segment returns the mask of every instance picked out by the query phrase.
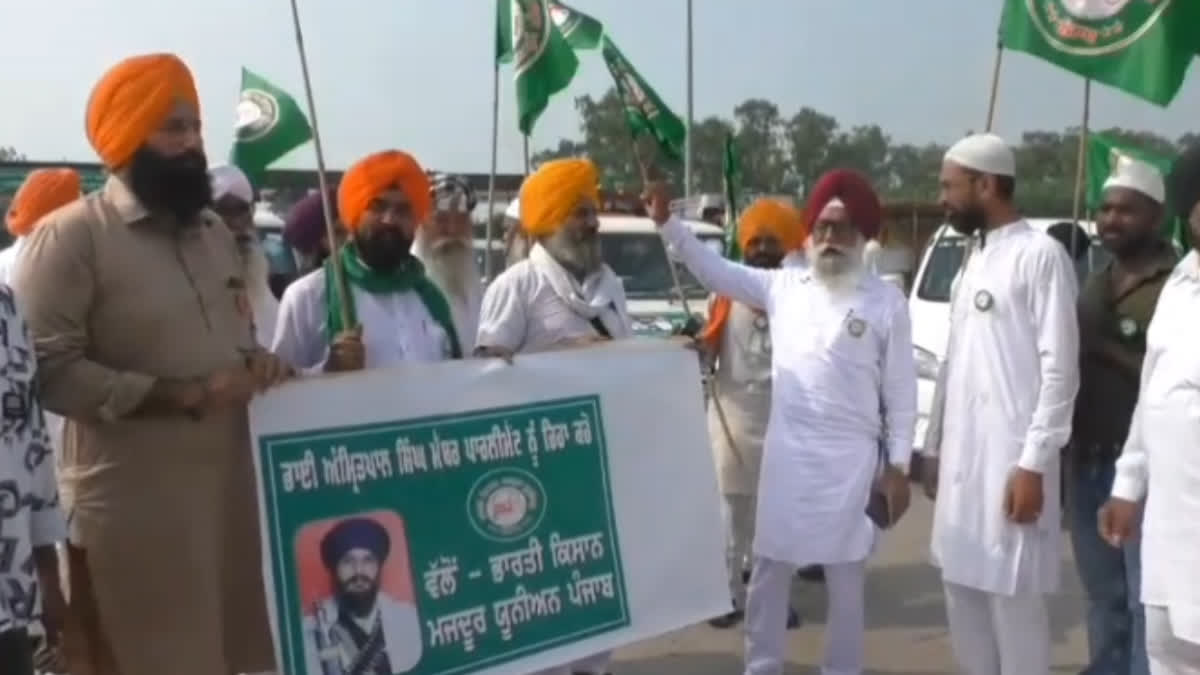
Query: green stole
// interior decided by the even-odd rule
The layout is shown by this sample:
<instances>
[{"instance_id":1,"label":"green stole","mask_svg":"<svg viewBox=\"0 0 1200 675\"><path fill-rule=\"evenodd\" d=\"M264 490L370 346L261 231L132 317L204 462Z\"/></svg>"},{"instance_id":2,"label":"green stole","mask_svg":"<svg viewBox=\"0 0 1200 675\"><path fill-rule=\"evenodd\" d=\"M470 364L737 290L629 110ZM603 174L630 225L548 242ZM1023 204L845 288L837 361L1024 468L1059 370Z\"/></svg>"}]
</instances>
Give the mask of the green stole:
<instances>
[{"instance_id":1,"label":"green stole","mask_svg":"<svg viewBox=\"0 0 1200 675\"><path fill-rule=\"evenodd\" d=\"M417 294L432 317L446 332L449 338L452 358L458 359L463 356L449 304L441 291L426 275L422 262L411 256L393 271L379 272L368 267L361 261L353 242L346 242L338 254L347 282L346 297L351 323L357 325L358 319L354 304L353 288L356 287L370 294L379 295L411 291ZM341 296L336 287L336 274L333 268L333 256L324 262L326 305L326 328L329 341L344 330L341 313Z\"/></svg>"}]
</instances>

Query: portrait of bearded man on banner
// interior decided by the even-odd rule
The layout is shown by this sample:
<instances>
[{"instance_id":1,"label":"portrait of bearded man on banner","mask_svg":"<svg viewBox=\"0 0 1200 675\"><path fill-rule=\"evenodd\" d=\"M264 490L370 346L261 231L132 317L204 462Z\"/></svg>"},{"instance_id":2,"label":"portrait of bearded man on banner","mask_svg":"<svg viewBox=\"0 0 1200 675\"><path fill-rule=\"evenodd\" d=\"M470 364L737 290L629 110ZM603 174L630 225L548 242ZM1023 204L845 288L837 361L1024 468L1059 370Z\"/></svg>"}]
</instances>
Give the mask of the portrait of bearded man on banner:
<instances>
[{"instance_id":1,"label":"portrait of bearded man on banner","mask_svg":"<svg viewBox=\"0 0 1200 675\"><path fill-rule=\"evenodd\" d=\"M413 600L395 597L389 591L390 555L406 555L405 551L393 550L393 538L388 528L372 517L355 516L340 520L321 536L318 547L320 562L328 576L331 590L328 596L307 604L303 621L308 675L393 675L410 671L421 659L423 644L418 612Z\"/></svg>"}]
</instances>

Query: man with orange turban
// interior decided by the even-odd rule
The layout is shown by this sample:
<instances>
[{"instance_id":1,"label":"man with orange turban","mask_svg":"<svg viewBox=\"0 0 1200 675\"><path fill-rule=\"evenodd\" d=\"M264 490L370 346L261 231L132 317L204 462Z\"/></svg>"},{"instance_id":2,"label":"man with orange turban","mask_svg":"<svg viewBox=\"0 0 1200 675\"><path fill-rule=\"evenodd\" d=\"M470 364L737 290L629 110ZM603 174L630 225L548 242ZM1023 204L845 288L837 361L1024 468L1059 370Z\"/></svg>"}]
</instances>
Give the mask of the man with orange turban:
<instances>
[{"instance_id":1,"label":"man with orange turban","mask_svg":"<svg viewBox=\"0 0 1200 675\"><path fill-rule=\"evenodd\" d=\"M604 262L601 254L598 213L598 171L591 161L579 158L554 160L546 163L524 181L519 197L521 227L533 243L526 258L510 266L488 286L483 299L476 343L479 354L507 357L517 353L542 351L567 344L632 336L632 328L622 282Z\"/></svg>"},{"instance_id":2,"label":"man with orange turban","mask_svg":"<svg viewBox=\"0 0 1200 675\"><path fill-rule=\"evenodd\" d=\"M14 241L10 246L0 253L0 279L5 283L11 283L13 268L27 237L42 218L57 209L79 198L81 194L81 181L78 173L74 169L60 168L56 169L38 169L31 171L14 196L6 215L5 224Z\"/></svg>"},{"instance_id":3,"label":"man with orange turban","mask_svg":"<svg viewBox=\"0 0 1200 675\"><path fill-rule=\"evenodd\" d=\"M590 345L599 341L628 338L633 334L622 282L603 260L599 232L599 176L596 166L588 159L577 158L548 161L526 179L519 194L520 226L532 244L527 257L509 266L488 287L483 298L475 354L510 359L514 354ZM601 675L607 672L610 654L605 652L541 674Z\"/></svg>"},{"instance_id":4,"label":"man with orange turban","mask_svg":"<svg viewBox=\"0 0 1200 675\"><path fill-rule=\"evenodd\" d=\"M771 409L765 433L753 546L753 562L746 608L746 675L777 675L783 671L789 586L797 569L810 564L824 565L829 604L824 674L847 675L862 673L865 631L864 600L865 565L880 528L890 527L908 506L907 469L911 453L916 411L916 377L907 304L900 290L863 271L860 258L864 241L879 228L880 204L867 179L854 172L839 170L824 175L815 186L805 208L810 266L762 269L725 260L671 216L665 186L651 186L649 212L695 278L715 292L729 295L734 301L766 310L771 340Z\"/></svg>"},{"instance_id":5,"label":"man with orange turban","mask_svg":"<svg viewBox=\"0 0 1200 675\"><path fill-rule=\"evenodd\" d=\"M433 205L430 181L424 170L411 155L396 149L372 154L350 167L342 177L337 196L339 218L348 232L348 240L317 269L289 285L281 300L273 350L297 369L309 373L346 371L389 366L404 362L432 362L463 356L449 303L411 251L418 226L430 215ZM341 288L337 265L346 282Z\"/></svg>"},{"instance_id":6,"label":"man with orange turban","mask_svg":"<svg viewBox=\"0 0 1200 675\"><path fill-rule=\"evenodd\" d=\"M754 530L754 513L763 447L771 401L771 342L766 311L733 300L727 296L717 296L711 304L708 323L700 337L710 358L715 358L714 383L716 400L709 404L709 429L720 492L723 496L727 539L727 562L733 607L731 613L710 620L710 624L718 628L730 628L743 620L746 604L746 587L743 571L748 570ZM763 198L749 205L737 224L737 239L747 265L761 269L779 269L786 255L801 249L806 238L806 224L800 211L780 200ZM798 614L790 608L787 624L793 628L799 624Z\"/></svg>"},{"instance_id":7,"label":"man with orange turban","mask_svg":"<svg viewBox=\"0 0 1200 675\"><path fill-rule=\"evenodd\" d=\"M25 243L14 284L32 330L39 368L37 379L44 407L67 418L60 477L63 502L70 516L68 539L69 626L75 626L78 640L66 640L72 673L107 675L209 675L272 670L274 661L263 588L246 404L255 393L286 378L287 370L256 343L243 269L232 234L213 211L196 92L188 66L171 54L150 54L127 59L106 72L92 92L85 117L88 138L111 174L102 188L46 216Z\"/></svg>"}]
</instances>

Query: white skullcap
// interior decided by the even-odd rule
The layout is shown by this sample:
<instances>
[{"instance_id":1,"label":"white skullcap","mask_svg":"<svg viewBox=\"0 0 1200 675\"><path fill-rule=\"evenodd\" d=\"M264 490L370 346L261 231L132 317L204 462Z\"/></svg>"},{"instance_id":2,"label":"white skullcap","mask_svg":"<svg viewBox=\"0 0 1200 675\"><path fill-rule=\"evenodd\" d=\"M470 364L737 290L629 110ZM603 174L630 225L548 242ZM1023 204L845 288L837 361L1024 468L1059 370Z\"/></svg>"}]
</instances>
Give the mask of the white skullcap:
<instances>
[{"instance_id":1,"label":"white skullcap","mask_svg":"<svg viewBox=\"0 0 1200 675\"><path fill-rule=\"evenodd\" d=\"M1160 204L1165 203L1165 185L1162 173L1154 166L1146 162L1124 155L1118 154L1115 165L1112 172L1103 185L1104 190L1113 187L1118 187L1131 189L1141 193Z\"/></svg>"},{"instance_id":2,"label":"white skullcap","mask_svg":"<svg viewBox=\"0 0 1200 675\"><path fill-rule=\"evenodd\" d=\"M1016 169L1015 155L1006 142L997 135L986 133L967 136L950 147L943 159L965 168L991 175L1015 177Z\"/></svg>"},{"instance_id":3,"label":"white skullcap","mask_svg":"<svg viewBox=\"0 0 1200 675\"><path fill-rule=\"evenodd\" d=\"M725 208L723 197L715 195L706 194L701 196L698 207L698 211L702 213L706 210L712 208L722 209Z\"/></svg>"},{"instance_id":4,"label":"white skullcap","mask_svg":"<svg viewBox=\"0 0 1200 675\"><path fill-rule=\"evenodd\" d=\"M233 196L249 204L254 203L254 191L248 178L237 166L223 165L210 169L209 174L212 191L212 197L214 201L218 200L228 195Z\"/></svg>"},{"instance_id":5,"label":"white skullcap","mask_svg":"<svg viewBox=\"0 0 1200 675\"><path fill-rule=\"evenodd\" d=\"M520 221L520 208L519 199L513 199L506 208L504 216L513 220Z\"/></svg>"}]
</instances>

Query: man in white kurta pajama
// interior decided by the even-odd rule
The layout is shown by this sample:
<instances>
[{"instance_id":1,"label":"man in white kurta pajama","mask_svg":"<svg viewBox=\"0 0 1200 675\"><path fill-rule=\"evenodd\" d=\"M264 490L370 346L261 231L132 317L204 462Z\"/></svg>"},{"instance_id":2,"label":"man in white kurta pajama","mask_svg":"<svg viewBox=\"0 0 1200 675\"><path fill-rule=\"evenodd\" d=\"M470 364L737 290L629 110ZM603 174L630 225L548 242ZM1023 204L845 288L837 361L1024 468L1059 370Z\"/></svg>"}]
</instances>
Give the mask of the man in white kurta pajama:
<instances>
[{"instance_id":1,"label":"man in white kurta pajama","mask_svg":"<svg viewBox=\"0 0 1200 675\"><path fill-rule=\"evenodd\" d=\"M969 675L1047 675L1050 667L1050 637L1045 596L1058 590L1060 564L1060 452L1068 440L1078 380L1077 278L1068 254L1052 237L1033 229L1014 211L1015 163L1011 149L995 135L980 134L963 139L946 153L941 175L941 200L952 227L975 237L952 297L952 323L941 408L933 413L941 437L927 440L926 453L940 458L936 480L936 503L931 545L933 559L943 572L951 646L962 670Z\"/></svg>"},{"instance_id":2,"label":"man in white kurta pajama","mask_svg":"<svg viewBox=\"0 0 1200 675\"><path fill-rule=\"evenodd\" d=\"M1112 545L1119 546L1134 534L1143 501L1141 599L1145 608L1146 647L1151 675L1200 675L1200 519L1200 353L1195 344L1200 329L1200 199L1200 145L1179 157L1172 171L1171 200L1189 222L1192 249L1177 266L1163 288L1147 336L1147 355L1143 365L1141 387L1129 435L1117 464L1111 498L1100 513L1100 532Z\"/></svg>"},{"instance_id":3,"label":"man in white kurta pajama","mask_svg":"<svg viewBox=\"0 0 1200 675\"><path fill-rule=\"evenodd\" d=\"M405 362L433 362L461 356L450 305L411 252L415 230L432 210L430 183L423 169L405 152L387 151L364 158L345 173L338 191L339 217L350 233L350 240L328 258L322 266L288 286L281 301L272 352L301 372L344 371L393 366ZM340 264L346 279L344 313L333 264ZM351 325L344 325L348 313Z\"/></svg>"},{"instance_id":4,"label":"man in white kurta pajama","mask_svg":"<svg viewBox=\"0 0 1200 675\"><path fill-rule=\"evenodd\" d=\"M668 214L663 196L656 197L652 213L669 242L694 276L713 291L767 311L773 349L773 390L760 479L753 567L747 607L746 675L777 675L782 672L786 642L785 619L791 580L799 566L823 564L830 605L823 675L859 675L863 667L865 566L878 532L865 512L882 460L885 491L907 506L907 467L911 456L916 404L916 378L907 305L901 291L861 269L863 241L879 227L879 201L863 177L849 171L834 171L822 178L812 192L807 210L812 232L809 268L756 269L727 261L695 238L685 226Z\"/></svg>"},{"instance_id":5,"label":"man in white kurta pajama","mask_svg":"<svg viewBox=\"0 0 1200 675\"><path fill-rule=\"evenodd\" d=\"M623 339L633 335L622 282L603 261L600 248L598 215L598 175L595 166L585 158L548 161L526 180L520 192L520 226L532 245L528 258L511 265L488 286L483 299L475 354L511 359L513 355L584 345L608 339ZM606 675L611 654L606 652L573 662L562 668L543 671L537 675Z\"/></svg>"}]
</instances>

